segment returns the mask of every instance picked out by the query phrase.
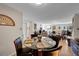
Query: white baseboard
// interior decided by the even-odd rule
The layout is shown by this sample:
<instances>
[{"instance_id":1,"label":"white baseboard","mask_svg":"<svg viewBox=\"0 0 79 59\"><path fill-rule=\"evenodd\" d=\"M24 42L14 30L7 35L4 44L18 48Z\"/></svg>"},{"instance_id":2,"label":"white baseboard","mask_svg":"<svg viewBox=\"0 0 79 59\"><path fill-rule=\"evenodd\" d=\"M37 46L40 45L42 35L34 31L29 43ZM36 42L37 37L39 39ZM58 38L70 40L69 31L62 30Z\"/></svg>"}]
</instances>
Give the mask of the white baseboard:
<instances>
[{"instance_id":1,"label":"white baseboard","mask_svg":"<svg viewBox=\"0 0 79 59\"><path fill-rule=\"evenodd\" d=\"M8 56L16 56L16 52L13 53Z\"/></svg>"}]
</instances>

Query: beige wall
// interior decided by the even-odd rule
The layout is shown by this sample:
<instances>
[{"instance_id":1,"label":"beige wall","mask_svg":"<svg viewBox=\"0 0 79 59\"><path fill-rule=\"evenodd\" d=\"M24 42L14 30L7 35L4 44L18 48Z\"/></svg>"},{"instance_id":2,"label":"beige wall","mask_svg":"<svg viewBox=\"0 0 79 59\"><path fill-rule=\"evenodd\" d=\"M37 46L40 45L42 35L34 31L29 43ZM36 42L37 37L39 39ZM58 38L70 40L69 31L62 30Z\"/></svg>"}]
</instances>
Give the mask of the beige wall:
<instances>
[{"instance_id":1,"label":"beige wall","mask_svg":"<svg viewBox=\"0 0 79 59\"><path fill-rule=\"evenodd\" d=\"M74 38L79 38L79 30L76 29L79 28L79 14L75 14L74 18L73 19L75 20L72 21L73 27L73 34Z\"/></svg>"},{"instance_id":2,"label":"beige wall","mask_svg":"<svg viewBox=\"0 0 79 59\"><path fill-rule=\"evenodd\" d=\"M63 30L67 30L68 24L56 24L56 25L53 25L52 28L52 30L57 32L56 33L56 34L61 33L62 33L62 29ZM53 29L54 26L55 26L55 29ZM60 26L60 30L59 28ZM65 26L65 29L64 28Z\"/></svg>"},{"instance_id":3,"label":"beige wall","mask_svg":"<svg viewBox=\"0 0 79 59\"><path fill-rule=\"evenodd\" d=\"M24 40L28 37L30 37L31 34L34 33L34 25L35 23L31 21L29 21L23 24L23 28Z\"/></svg>"},{"instance_id":4,"label":"beige wall","mask_svg":"<svg viewBox=\"0 0 79 59\"><path fill-rule=\"evenodd\" d=\"M0 55L9 55L15 52L15 50L14 43L13 43L16 38L22 35L22 28L21 30L22 24L22 13L19 12L9 7L2 4L0 4L0 14L3 14L8 16L12 18L15 22L15 26L0 26Z\"/></svg>"}]
</instances>

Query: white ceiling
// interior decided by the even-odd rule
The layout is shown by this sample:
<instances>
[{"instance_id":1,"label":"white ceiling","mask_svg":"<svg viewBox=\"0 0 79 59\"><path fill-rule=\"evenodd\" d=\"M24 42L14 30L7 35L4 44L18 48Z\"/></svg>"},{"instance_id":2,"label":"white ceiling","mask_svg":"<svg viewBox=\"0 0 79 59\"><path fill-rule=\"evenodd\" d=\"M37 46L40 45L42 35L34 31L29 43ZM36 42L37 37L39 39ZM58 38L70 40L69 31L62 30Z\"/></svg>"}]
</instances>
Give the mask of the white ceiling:
<instances>
[{"instance_id":1,"label":"white ceiling","mask_svg":"<svg viewBox=\"0 0 79 59\"><path fill-rule=\"evenodd\" d=\"M24 18L26 20L32 20L42 23L48 23L46 24L55 23L67 23L71 22L72 18L74 15L74 14L79 12L79 4L77 3L43 3L42 5L38 6L32 3L28 4L30 3L7 3L5 4L21 12L23 12Z\"/></svg>"}]
</instances>

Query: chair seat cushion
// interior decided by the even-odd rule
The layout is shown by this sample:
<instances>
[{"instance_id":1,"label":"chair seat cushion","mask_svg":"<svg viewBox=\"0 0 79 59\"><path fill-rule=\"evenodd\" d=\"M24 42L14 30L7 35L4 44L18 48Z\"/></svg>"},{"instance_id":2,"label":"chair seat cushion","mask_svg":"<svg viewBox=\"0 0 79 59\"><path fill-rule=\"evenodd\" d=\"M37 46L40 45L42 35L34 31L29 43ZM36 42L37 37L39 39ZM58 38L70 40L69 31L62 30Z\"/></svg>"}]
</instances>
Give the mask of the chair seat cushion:
<instances>
[{"instance_id":1,"label":"chair seat cushion","mask_svg":"<svg viewBox=\"0 0 79 59\"><path fill-rule=\"evenodd\" d=\"M32 51L32 49L27 47L25 48L23 48L22 51L23 52L27 53Z\"/></svg>"}]
</instances>

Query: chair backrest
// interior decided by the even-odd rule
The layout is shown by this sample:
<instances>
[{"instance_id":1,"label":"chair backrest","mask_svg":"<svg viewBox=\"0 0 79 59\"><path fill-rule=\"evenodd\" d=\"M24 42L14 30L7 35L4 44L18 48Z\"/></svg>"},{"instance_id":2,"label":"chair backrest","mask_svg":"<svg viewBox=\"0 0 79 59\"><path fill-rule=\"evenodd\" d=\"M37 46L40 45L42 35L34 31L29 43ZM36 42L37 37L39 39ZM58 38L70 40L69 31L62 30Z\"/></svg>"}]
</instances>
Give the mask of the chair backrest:
<instances>
[{"instance_id":1,"label":"chair backrest","mask_svg":"<svg viewBox=\"0 0 79 59\"><path fill-rule=\"evenodd\" d=\"M52 48L54 48L58 47L60 39L56 36L52 36L49 38L52 38L55 42L56 40L56 45Z\"/></svg>"},{"instance_id":2,"label":"chair backrest","mask_svg":"<svg viewBox=\"0 0 79 59\"><path fill-rule=\"evenodd\" d=\"M22 52L22 42L20 37L18 37L14 42L14 43L16 50L17 55L18 54Z\"/></svg>"},{"instance_id":3,"label":"chair backrest","mask_svg":"<svg viewBox=\"0 0 79 59\"><path fill-rule=\"evenodd\" d=\"M38 36L37 34L31 34L31 39Z\"/></svg>"},{"instance_id":4,"label":"chair backrest","mask_svg":"<svg viewBox=\"0 0 79 59\"><path fill-rule=\"evenodd\" d=\"M60 46L56 48L49 48L44 51L50 52L57 51L57 50L61 50L62 46Z\"/></svg>"},{"instance_id":5,"label":"chair backrest","mask_svg":"<svg viewBox=\"0 0 79 59\"><path fill-rule=\"evenodd\" d=\"M54 49L53 50L53 51L60 50L61 50L62 46L60 46Z\"/></svg>"},{"instance_id":6,"label":"chair backrest","mask_svg":"<svg viewBox=\"0 0 79 59\"><path fill-rule=\"evenodd\" d=\"M60 46L50 52L52 56L59 56L60 54L60 53L62 46Z\"/></svg>"}]
</instances>

